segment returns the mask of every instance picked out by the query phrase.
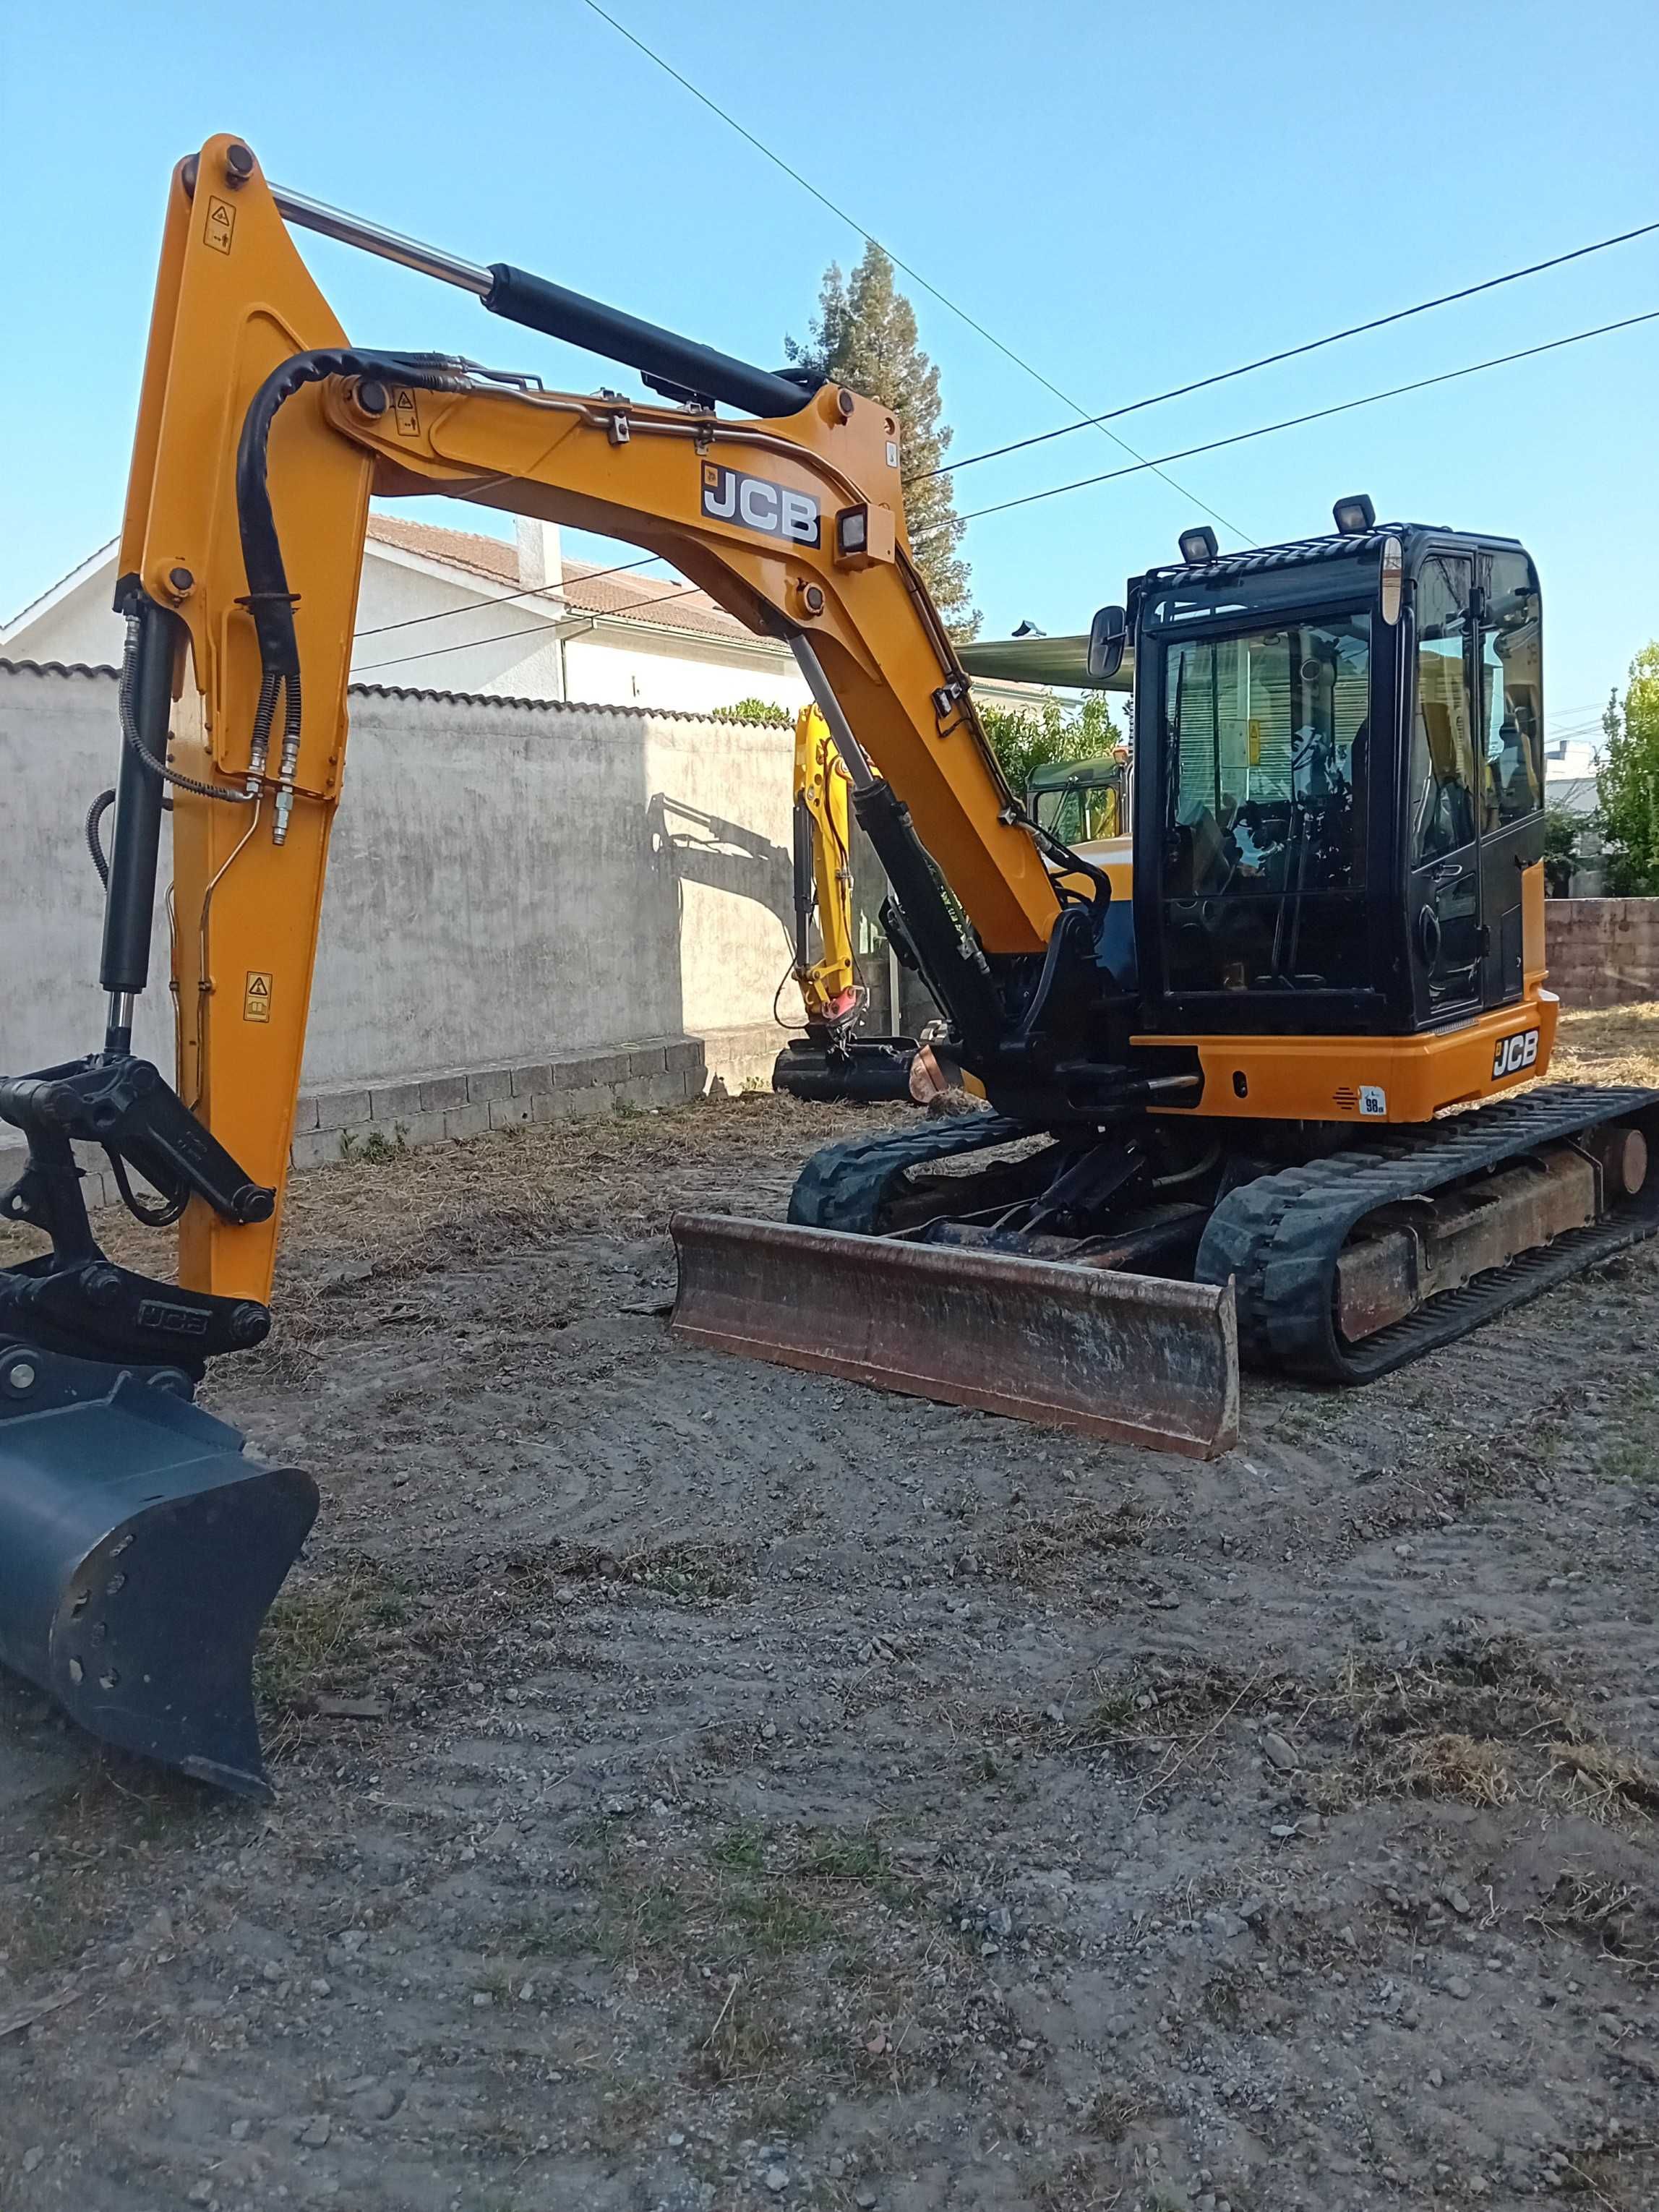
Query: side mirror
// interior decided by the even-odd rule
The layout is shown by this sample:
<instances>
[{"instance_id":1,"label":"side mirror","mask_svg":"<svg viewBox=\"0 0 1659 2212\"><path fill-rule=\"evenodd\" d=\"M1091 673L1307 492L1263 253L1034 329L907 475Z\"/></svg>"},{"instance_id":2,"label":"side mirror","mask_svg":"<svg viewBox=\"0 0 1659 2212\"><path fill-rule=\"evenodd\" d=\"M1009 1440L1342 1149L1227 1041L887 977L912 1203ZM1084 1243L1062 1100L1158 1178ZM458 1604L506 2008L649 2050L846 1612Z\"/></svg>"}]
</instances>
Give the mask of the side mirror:
<instances>
[{"instance_id":1,"label":"side mirror","mask_svg":"<svg viewBox=\"0 0 1659 2212\"><path fill-rule=\"evenodd\" d=\"M1088 676L1093 683L1104 684L1116 674L1124 659L1127 635L1126 611L1122 605L1110 605L1102 608L1095 616L1090 632L1087 658Z\"/></svg>"}]
</instances>

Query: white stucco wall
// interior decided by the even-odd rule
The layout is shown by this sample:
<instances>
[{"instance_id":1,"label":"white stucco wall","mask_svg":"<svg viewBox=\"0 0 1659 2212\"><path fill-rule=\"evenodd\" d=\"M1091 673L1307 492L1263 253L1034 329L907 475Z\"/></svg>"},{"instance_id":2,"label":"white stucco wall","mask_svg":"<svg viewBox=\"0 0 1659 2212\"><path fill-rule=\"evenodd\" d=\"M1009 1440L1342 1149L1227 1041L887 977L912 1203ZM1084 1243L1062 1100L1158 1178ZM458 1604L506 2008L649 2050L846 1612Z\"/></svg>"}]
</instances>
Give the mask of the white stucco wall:
<instances>
[{"instance_id":1,"label":"white stucco wall","mask_svg":"<svg viewBox=\"0 0 1659 2212\"><path fill-rule=\"evenodd\" d=\"M366 550L360 592L352 672L354 678L369 683L539 699L562 699L561 659L555 613L543 613L535 601L515 597L477 601L489 585L459 572L453 578L388 559L371 542Z\"/></svg>"},{"instance_id":2,"label":"white stucco wall","mask_svg":"<svg viewBox=\"0 0 1659 2212\"><path fill-rule=\"evenodd\" d=\"M119 665L125 642L125 622L114 612L112 603L116 571L113 554L67 592L55 606L16 624L6 635L17 641L0 641L0 656L94 666Z\"/></svg>"},{"instance_id":3,"label":"white stucco wall","mask_svg":"<svg viewBox=\"0 0 1659 2212\"><path fill-rule=\"evenodd\" d=\"M711 645L686 634L641 636L635 633L622 642L614 632L581 629L572 624L565 638L566 696L574 701L670 708L703 714L752 697L764 698L793 714L810 696L791 655L757 641L752 648L740 641Z\"/></svg>"},{"instance_id":4,"label":"white stucco wall","mask_svg":"<svg viewBox=\"0 0 1659 2212\"><path fill-rule=\"evenodd\" d=\"M306 1088L316 1091L548 1058L629 1039L754 1029L770 1022L774 991L788 963L792 738L789 730L626 711L353 692L345 785L334 830L305 1064ZM113 777L118 750L113 678L0 670L0 1071L24 1073L97 1048L106 1012L97 980L103 897L82 838L87 802ZM140 1002L135 1047L169 1071L174 1056L166 921L159 898L149 988Z\"/></svg>"}]
</instances>

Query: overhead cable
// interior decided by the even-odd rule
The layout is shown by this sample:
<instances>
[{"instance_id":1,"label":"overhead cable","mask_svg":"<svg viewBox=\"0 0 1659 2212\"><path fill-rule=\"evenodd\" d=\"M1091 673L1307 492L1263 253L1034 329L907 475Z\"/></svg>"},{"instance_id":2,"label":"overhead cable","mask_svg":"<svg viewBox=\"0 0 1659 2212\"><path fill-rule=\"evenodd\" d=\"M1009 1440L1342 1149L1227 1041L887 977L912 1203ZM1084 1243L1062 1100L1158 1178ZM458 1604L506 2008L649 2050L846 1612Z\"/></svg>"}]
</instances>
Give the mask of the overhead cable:
<instances>
[{"instance_id":1,"label":"overhead cable","mask_svg":"<svg viewBox=\"0 0 1659 2212\"><path fill-rule=\"evenodd\" d=\"M508 593L474 597L456 605L392 623L359 629L352 633L355 641L455 616L483 607L494 607L535 599L550 599L563 592L564 586L544 586ZM653 553L639 559L595 570L585 570L577 580L585 583L647 566L661 557Z\"/></svg>"},{"instance_id":2,"label":"overhead cable","mask_svg":"<svg viewBox=\"0 0 1659 2212\"><path fill-rule=\"evenodd\" d=\"M1159 462L1147 459L1103 422L1090 416L1082 405L880 240L860 222L595 0L582 0L582 3L840 221L884 254L891 263L954 316L1080 417L1079 427L1096 427L1122 450L1134 456L1138 466L1151 470L1188 500L1241 538L1249 535L1166 473Z\"/></svg>"},{"instance_id":3,"label":"overhead cable","mask_svg":"<svg viewBox=\"0 0 1659 2212\"><path fill-rule=\"evenodd\" d=\"M1552 257L1252 360L1226 371L1215 373L1087 418L993 447L906 478L907 485L942 474L954 474L977 464L1067 436L1082 428L1104 423L1314 352L1361 334L1368 333L1659 231L1659 220Z\"/></svg>"},{"instance_id":4,"label":"overhead cable","mask_svg":"<svg viewBox=\"0 0 1659 2212\"><path fill-rule=\"evenodd\" d=\"M1190 447L1158 458L1160 462L1180 460L1237 445L1547 353L1659 319L1658 308L1495 357ZM964 522L1032 504L1079 489L1127 477L1152 464L1144 463L1070 481L969 511L959 519Z\"/></svg>"},{"instance_id":5,"label":"overhead cable","mask_svg":"<svg viewBox=\"0 0 1659 2212\"><path fill-rule=\"evenodd\" d=\"M352 672L353 680L380 669L405 665L412 662L526 636L538 635L547 636L553 625L540 623L484 638L465 639L417 653L400 655ZM607 609L568 609L568 614L576 618L592 620L618 616L683 596L685 587L676 584L668 590ZM498 604L486 600L483 605Z\"/></svg>"}]
</instances>

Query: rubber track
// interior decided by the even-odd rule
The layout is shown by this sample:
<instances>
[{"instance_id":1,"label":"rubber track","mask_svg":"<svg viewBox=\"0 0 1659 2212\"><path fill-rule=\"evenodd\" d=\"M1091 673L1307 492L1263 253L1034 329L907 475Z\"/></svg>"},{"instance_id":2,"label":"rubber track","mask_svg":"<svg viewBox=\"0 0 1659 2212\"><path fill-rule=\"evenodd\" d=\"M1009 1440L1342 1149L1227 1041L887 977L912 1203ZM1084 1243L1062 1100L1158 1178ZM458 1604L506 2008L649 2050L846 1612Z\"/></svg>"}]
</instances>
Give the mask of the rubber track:
<instances>
[{"instance_id":1,"label":"rubber track","mask_svg":"<svg viewBox=\"0 0 1659 2212\"><path fill-rule=\"evenodd\" d=\"M1365 1382L1470 1332L1621 1248L1659 1231L1659 1173L1641 1196L1623 1205L1607 1221L1569 1233L1431 1301L1407 1318L1352 1346L1339 1339L1333 1317L1337 1256L1363 1217L1389 1204L1487 1173L1548 1143L1562 1141L1610 1121L1641 1118L1652 1143L1659 1143L1659 1091L1562 1085L1439 1122L1421 1134L1352 1149L1251 1182L1225 1197L1207 1224L1194 1269L1199 1280L1236 1280L1241 1355L1250 1362L1316 1379L1349 1383Z\"/></svg>"},{"instance_id":2,"label":"rubber track","mask_svg":"<svg viewBox=\"0 0 1659 2212\"><path fill-rule=\"evenodd\" d=\"M824 1146L805 1164L791 1194L787 1219L793 1224L866 1234L878 1233L883 1205L910 1170L1042 1133L1030 1125L1000 1115L975 1114L954 1116L913 1129Z\"/></svg>"}]
</instances>

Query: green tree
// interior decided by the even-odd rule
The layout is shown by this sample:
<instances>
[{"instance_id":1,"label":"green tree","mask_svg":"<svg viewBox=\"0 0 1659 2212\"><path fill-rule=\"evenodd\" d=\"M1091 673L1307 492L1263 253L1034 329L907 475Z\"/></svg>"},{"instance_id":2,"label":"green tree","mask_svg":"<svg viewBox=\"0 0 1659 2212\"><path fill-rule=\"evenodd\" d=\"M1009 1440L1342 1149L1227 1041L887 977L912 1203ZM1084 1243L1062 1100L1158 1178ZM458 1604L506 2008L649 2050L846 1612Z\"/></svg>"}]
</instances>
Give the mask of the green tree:
<instances>
[{"instance_id":1,"label":"green tree","mask_svg":"<svg viewBox=\"0 0 1659 2212\"><path fill-rule=\"evenodd\" d=\"M1608 892L1614 896L1659 896L1659 641L1646 646L1633 659L1622 705L1615 690L1602 720L1606 740L1598 767L1597 780L1600 820L1606 847Z\"/></svg>"},{"instance_id":2,"label":"green tree","mask_svg":"<svg viewBox=\"0 0 1659 2212\"><path fill-rule=\"evenodd\" d=\"M818 310L805 343L786 337L785 349L791 362L879 401L900 418L906 515L914 555L937 607L954 637L966 640L976 635L981 616L971 602L969 566L957 552L965 527L956 514L951 477L931 472L941 467L953 435L942 420L939 369L920 346L914 307L895 285L893 263L873 240L849 278L833 263L823 278Z\"/></svg>"},{"instance_id":3,"label":"green tree","mask_svg":"<svg viewBox=\"0 0 1659 2212\"><path fill-rule=\"evenodd\" d=\"M1547 888L1549 896L1569 896L1571 878L1578 856L1578 843L1581 832L1592 825L1592 817L1580 817L1559 805L1547 805L1544 814L1544 862Z\"/></svg>"},{"instance_id":4,"label":"green tree","mask_svg":"<svg viewBox=\"0 0 1659 2212\"><path fill-rule=\"evenodd\" d=\"M1088 760L1109 755L1121 741L1104 696L1097 692L1085 694L1080 703L1068 709L1052 694L1044 698L1040 711L979 704L980 720L1014 793L1023 803L1030 777L1036 769L1053 763Z\"/></svg>"},{"instance_id":5,"label":"green tree","mask_svg":"<svg viewBox=\"0 0 1659 2212\"><path fill-rule=\"evenodd\" d=\"M729 706L714 709L710 719L732 722L768 725L792 723L793 719L789 710L777 702L750 695Z\"/></svg>"}]
</instances>

